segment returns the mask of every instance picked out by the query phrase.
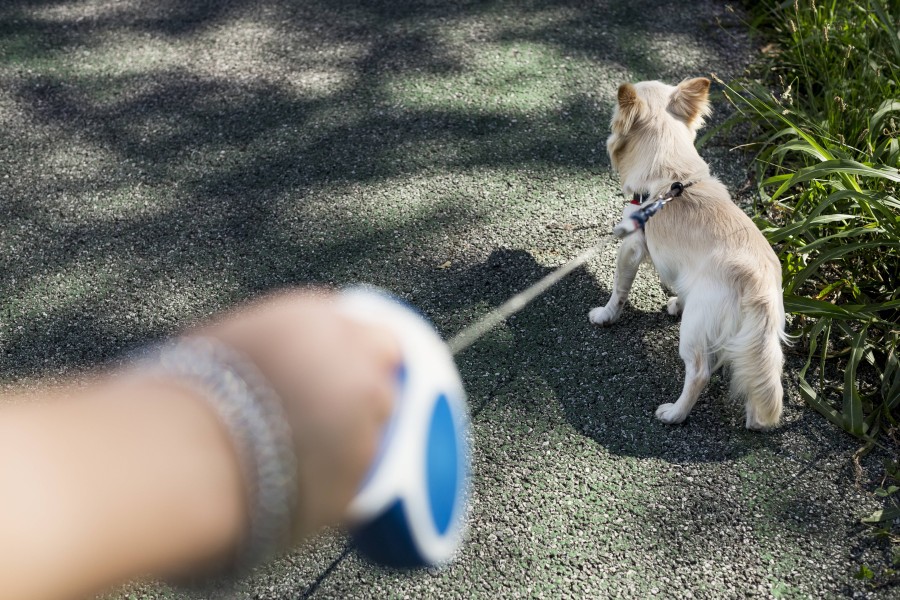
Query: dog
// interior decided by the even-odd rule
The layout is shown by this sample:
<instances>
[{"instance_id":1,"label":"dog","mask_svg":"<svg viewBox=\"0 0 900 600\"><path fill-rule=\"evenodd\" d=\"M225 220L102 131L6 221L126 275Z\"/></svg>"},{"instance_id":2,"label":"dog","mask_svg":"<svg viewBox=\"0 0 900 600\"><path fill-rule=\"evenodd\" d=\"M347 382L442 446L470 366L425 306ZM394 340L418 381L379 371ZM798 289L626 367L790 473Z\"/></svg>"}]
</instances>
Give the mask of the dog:
<instances>
[{"instance_id":1,"label":"dog","mask_svg":"<svg viewBox=\"0 0 900 600\"><path fill-rule=\"evenodd\" d=\"M659 405L655 416L668 425L685 421L713 372L726 364L731 370L731 393L745 402L747 429L765 429L778 425L783 409L782 367L783 359L782 344L786 342L781 267L777 256L750 218L733 203L727 189L711 172L693 145L697 133L710 113L708 78L692 78L673 86L656 81L620 85L606 148L613 168L618 172L624 195L646 205L668 191L673 183L692 184L633 233L624 238L617 256L614 288L606 305L590 310L589 320L596 325L610 325L619 318L640 264L649 257L665 287L675 294L668 302L668 314L681 317L679 352L687 370L683 390L676 402ZM640 206L628 204L623 214L626 218Z\"/></svg>"}]
</instances>

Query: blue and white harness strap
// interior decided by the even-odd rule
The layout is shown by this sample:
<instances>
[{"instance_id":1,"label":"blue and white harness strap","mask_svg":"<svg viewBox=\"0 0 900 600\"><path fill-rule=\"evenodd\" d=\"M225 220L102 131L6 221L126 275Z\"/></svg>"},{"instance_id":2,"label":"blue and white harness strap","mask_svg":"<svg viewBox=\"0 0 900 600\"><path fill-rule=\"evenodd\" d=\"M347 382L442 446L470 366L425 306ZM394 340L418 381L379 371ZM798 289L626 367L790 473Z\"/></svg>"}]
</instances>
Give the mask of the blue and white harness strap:
<instances>
[{"instance_id":1,"label":"blue and white harness strap","mask_svg":"<svg viewBox=\"0 0 900 600\"><path fill-rule=\"evenodd\" d=\"M627 216L618 224L612 229L615 236L621 238L638 230L643 230L648 220L674 198L682 195L684 189L691 186L695 182L690 182L683 184L680 182L674 182L671 186L669 191L662 195L655 201L652 204L639 208ZM635 194L635 199L644 197ZM637 204L634 199L631 204Z\"/></svg>"}]
</instances>

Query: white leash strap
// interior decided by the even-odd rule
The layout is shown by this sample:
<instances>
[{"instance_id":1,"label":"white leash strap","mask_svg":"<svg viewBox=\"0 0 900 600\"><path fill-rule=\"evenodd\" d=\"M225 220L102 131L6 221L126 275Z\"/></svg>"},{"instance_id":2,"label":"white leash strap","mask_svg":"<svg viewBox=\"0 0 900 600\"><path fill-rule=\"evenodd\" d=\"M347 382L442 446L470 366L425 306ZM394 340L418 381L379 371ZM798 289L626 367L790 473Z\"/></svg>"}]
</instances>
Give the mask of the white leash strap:
<instances>
[{"instance_id":1,"label":"white leash strap","mask_svg":"<svg viewBox=\"0 0 900 600\"><path fill-rule=\"evenodd\" d=\"M524 308L532 301L573 271L595 256L615 238L607 237L604 241L586 250L560 267L521 292L512 297L477 321L466 327L449 340L448 344L452 354L456 355L470 346L496 326Z\"/></svg>"}]
</instances>

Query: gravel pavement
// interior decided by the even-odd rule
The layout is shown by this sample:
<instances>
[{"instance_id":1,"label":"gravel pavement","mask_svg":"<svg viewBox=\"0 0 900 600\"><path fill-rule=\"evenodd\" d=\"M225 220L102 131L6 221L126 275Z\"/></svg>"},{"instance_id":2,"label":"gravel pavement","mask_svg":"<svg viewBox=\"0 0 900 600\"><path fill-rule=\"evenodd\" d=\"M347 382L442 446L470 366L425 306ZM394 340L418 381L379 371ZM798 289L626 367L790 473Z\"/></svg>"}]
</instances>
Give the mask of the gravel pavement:
<instances>
[{"instance_id":1,"label":"gravel pavement","mask_svg":"<svg viewBox=\"0 0 900 600\"><path fill-rule=\"evenodd\" d=\"M755 52L742 19L717 1L480 1L248 0L182 2L174 0L5 0L0 7L0 368L6 386L68 376L195 322L236 302L288 284L367 282L385 287L422 309L447 337L604 236L623 205L604 145L617 84L628 80L740 74ZM799 357L788 356L785 424L766 435L743 430L741 409L727 400L727 383L716 375L686 424L670 428L653 419L654 407L679 395L683 368L677 353L678 324L663 311L666 297L651 269L643 268L623 319L611 329L592 328L586 313L609 297L616 244L458 358L475 422L474 491L470 537L457 561L440 572L391 573L363 563L340 534L331 534L259 571L238 587L237 598L892 598L897 589L871 589L853 577L862 564L881 564L885 550L858 521L879 506L865 482L857 486L851 457L858 445L802 404L794 381ZM715 137L701 151L734 191L745 185L746 158L729 149L742 141ZM112 598L183 598L183 593L150 583L130 587ZM719 118L728 107L716 97Z\"/></svg>"}]
</instances>

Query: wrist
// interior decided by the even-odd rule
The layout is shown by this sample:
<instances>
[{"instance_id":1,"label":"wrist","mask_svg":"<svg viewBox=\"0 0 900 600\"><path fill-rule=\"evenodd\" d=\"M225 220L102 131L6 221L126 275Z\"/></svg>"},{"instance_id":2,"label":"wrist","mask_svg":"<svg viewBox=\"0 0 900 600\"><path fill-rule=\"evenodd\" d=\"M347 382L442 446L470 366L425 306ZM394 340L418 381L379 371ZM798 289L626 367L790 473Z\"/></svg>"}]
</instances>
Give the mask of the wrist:
<instances>
[{"instance_id":1,"label":"wrist","mask_svg":"<svg viewBox=\"0 0 900 600\"><path fill-rule=\"evenodd\" d=\"M227 429L201 392L177 378L159 377L136 378L127 384L134 392L135 417L147 419L142 426L144 441L136 444L135 454L146 453L155 440L160 453L144 459L148 471L137 473L155 492L145 489L157 503L158 527L169 535L147 535L160 542L158 565L145 567L144 572L166 576L219 570L232 564L248 528L246 484L234 443ZM154 470L158 472L159 481L169 482L165 487L155 486Z\"/></svg>"},{"instance_id":2,"label":"wrist","mask_svg":"<svg viewBox=\"0 0 900 600\"><path fill-rule=\"evenodd\" d=\"M196 391L217 416L236 455L243 477L248 525L237 555L230 566L239 571L255 566L289 544L292 521L296 513L295 501L297 484L296 461L292 433L281 401L257 367L244 354L213 338L187 337L162 347L144 363L144 372L178 380L182 384Z\"/></svg>"}]
</instances>

